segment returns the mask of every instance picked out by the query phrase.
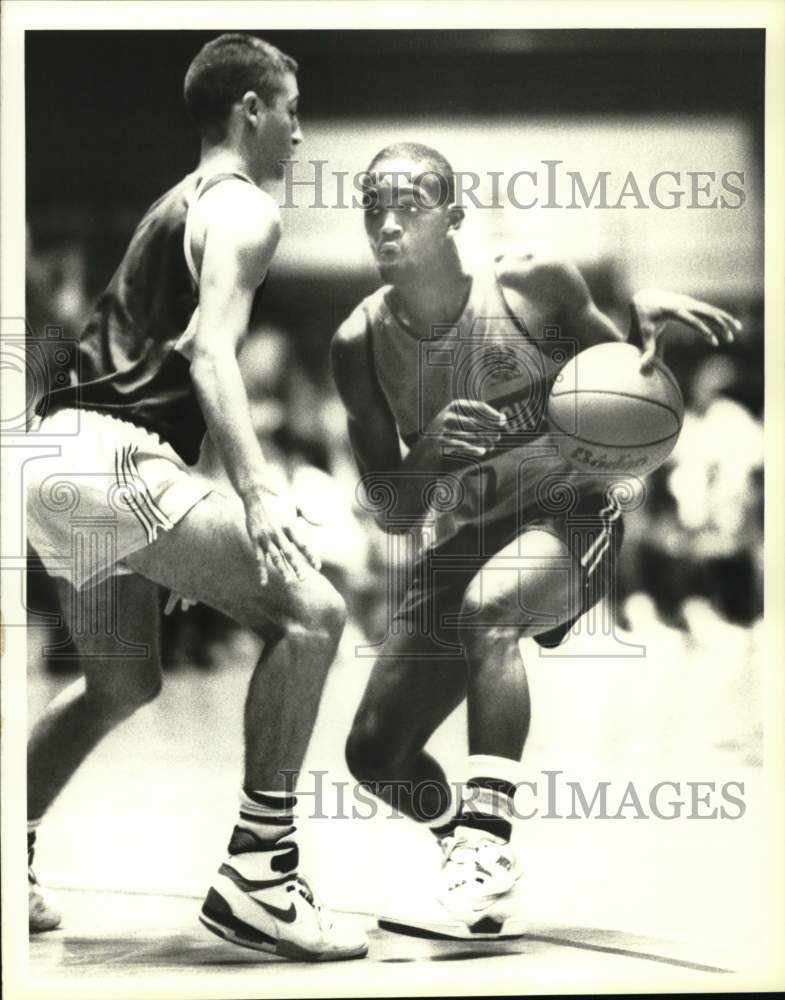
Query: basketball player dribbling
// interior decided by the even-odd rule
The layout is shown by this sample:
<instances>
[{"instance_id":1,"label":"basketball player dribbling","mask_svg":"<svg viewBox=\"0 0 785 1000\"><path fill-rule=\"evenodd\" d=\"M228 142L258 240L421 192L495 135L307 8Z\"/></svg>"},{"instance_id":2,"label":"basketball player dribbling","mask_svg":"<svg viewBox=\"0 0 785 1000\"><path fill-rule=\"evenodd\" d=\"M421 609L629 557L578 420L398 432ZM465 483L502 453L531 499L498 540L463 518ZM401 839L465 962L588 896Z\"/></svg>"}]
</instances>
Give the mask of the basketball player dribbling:
<instances>
[{"instance_id":1,"label":"basketball player dribbling","mask_svg":"<svg viewBox=\"0 0 785 1000\"><path fill-rule=\"evenodd\" d=\"M216 608L264 639L264 650L250 680L244 716L245 768L239 813L224 861L202 907L201 920L210 930L234 943L296 959L321 960L361 957L368 949L363 933L324 909L299 871L292 774L300 768L344 621L344 602L322 576L293 502L274 493L253 425L236 356L280 236L280 213L271 193L301 137L295 61L252 35L226 34L208 43L193 60L185 79L185 101L203 141L199 166L149 208L81 337L73 384L49 392L40 405L39 439L58 452L27 463L28 527L30 541L50 573L58 576L65 615L89 615L96 627L79 630L78 646L84 677L57 696L32 730L28 751L28 861L42 816L90 751L120 722L157 695L161 685L156 584ZM206 430L219 452L236 495L220 495L191 473ZM61 920L42 892L30 868L30 930L55 928ZM75 521L96 527L72 543ZM100 546L107 520L111 526L109 545Z\"/></svg>"},{"instance_id":2,"label":"basketball player dribbling","mask_svg":"<svg viewBox=\"0 0 785 1000\"><path fill-rule=\"evenodd\" d=\"M469 272L454 241L465 214L457 203L451 166L437 150L417 144L398 143L381 150L367 170L364 207L366 234L384 285L361 303L336 332L332 352L335 380L347 410L350 440L369 497L384 498L381 526L394 533L420 524L422 550L380 650L347 741L347 760L355 778L435 832L443 852L435 910L386 924L473 940L523 934L519 894L520 865L511 840L517 820L512 796L524 776L520 762L530 722L530 699L518 640L533 636L542 646L557 646L577 619L605 592L623 528L612 483L578 474L558 457L545 425L544 404L557 370L578 350L627 338L596 306L580 273L566 262L505 255ZM731 341L739 323L727 313L681 294L638 292L631 304L632 328L642 345L642 371L654 364L665 321L678 320L714 344ZM465 697L468 711L468 761L457 787L424 748L431 734ZM566 485L576 497L569 512L555 500ZM558 330L557 351L546 332Z\"/></svg>"}]
</instances>

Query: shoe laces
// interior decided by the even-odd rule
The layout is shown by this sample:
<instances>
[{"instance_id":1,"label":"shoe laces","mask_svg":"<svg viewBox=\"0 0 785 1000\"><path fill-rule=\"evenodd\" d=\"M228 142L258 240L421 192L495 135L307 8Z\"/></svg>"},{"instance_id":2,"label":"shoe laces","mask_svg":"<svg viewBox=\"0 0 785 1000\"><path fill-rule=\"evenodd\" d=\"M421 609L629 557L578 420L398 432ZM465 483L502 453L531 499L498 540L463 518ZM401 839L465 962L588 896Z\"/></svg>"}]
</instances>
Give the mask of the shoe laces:
<instances>
[{"instance_id":1,"label":"shoe laces","mask_svg":"<svg viewBox=\"0 0 785 1000\"><path fill-rule=\"evenodd\" d=\"M287 885L287 891L292 892L297 891L306 901L311 906L316 909L321 909L321 903L317 900L314 892L308 880L304 876L298 875Z\"/></svg>"},{"instance_id":2,"label":"shoe laces","mask_svg":"<svg viewBox=\"0 0 785 1000\"><path fill-rule=\"evenodd\" d=\"M443 855L443 865L446 865L449 861L454 861L458 863L465 862L467 856L476 849L452 834L441 839L440 844Z\"/></svg>"},{"instance_id":3,"label":"shoe laces","mask_svg":"<svg viewBox=\"0 0 785 1000\"><path fill-rule=\"evenodd\" d=\"M322 902L316 894L308 880L303 876L298 874L295 878L287 887L287 892L297 892L314 911L317 917L319 924L323 927L328 926L332 923L327 918L327 913Z\"/></svg>"},{"instance_id":4,"label":"shoe laces","mask_svg":"<svg viewBox=\"0 0 785 1000\"><path fill-rule=\"evenodd\" d=\"M443 870L450 868L450 880L453 885L462 884L471 880L482 884L493 874L481 864L481 852L484 847L492 848L497 846L494 842L484 837L478 837L470 838L451 834L442 839L441 844L443 855Z\"/></svg>"}]
</instances>

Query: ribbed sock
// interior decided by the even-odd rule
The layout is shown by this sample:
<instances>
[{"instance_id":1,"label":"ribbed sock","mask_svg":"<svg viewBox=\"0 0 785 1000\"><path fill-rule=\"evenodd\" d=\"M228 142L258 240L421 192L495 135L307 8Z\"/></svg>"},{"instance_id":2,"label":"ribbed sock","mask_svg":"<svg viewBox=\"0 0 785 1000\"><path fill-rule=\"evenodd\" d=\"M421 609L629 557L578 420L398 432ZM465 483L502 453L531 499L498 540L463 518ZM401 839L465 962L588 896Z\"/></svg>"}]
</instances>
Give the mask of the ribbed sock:
<instances>
[{"instance_id":1,"label":"ribbed sock","mask_svg":"<svg viewBox=\"0 0 785 1000\"><path fill-rule=\"evenodd\" d=\"M288 793L242 790L240 797L239 819L234 827L228 849L230 860L221 867L221 873L227 875L239 886L247 891L278 885L295 878L299 862L299 852L294 836L296 829L295 816L296 796Z\"/></svg>"},{"instance_id":2,"label":"ribbed sock","mask_svg":"<svg viewBox=\"0 0 785 1000\"><path fill-rule=\"evenodd\" d=\"M475 755L468 758L468 778L457 818L454 825L483 831L506 842L510 841L514 816L513 801L520 775L520 762L509 759L487 755Z\"/></svg>"}]
</instances>

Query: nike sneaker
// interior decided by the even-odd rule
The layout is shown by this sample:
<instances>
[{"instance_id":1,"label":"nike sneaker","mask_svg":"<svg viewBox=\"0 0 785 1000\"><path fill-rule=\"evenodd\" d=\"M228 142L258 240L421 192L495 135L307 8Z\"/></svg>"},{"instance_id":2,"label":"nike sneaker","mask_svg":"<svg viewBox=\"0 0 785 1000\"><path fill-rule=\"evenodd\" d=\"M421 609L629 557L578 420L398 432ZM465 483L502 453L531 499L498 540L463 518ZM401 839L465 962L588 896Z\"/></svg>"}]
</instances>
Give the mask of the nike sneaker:
<instances>
[{"instance_id":1,"label":"nike sneaker","mask_svg":"<svg viewBox=\"0 0 785 1000\"><path fill-rule=\"evenodd\" d=\"M229 857L221 867L201 909L200 920L207 929L230 942L245 947L300 961L327 961L359 958L366 955L368 946L364 933L342 917L329 911L318 899L306 879L293 872L281 878L258 879L258 861L251 852ZM261 861L266 866L267 858Z\"/></svg>"},{"instance_id":2,"label":"nike sneaker","mask_svg":"<svg viewBox=\"0 0 785 1000\"><path fill-rule=\"evenodd\" d=\"M52 905L43 893L31 866L28 871L29 911L29 932L33 934L53 930L61 924L61 915Z\"/></svg>"},{"instance_id":3,"label":"nike sneaker","mask_svg":"<svg viewBox=\"0 0 785 1000\"><path fill-rule=\"evenodd\" d=\"M435 904L406 916L386 916L379 919L379 926L387 930L412 936L446 938L465 940L501 940L520 937L526 933L526 927L520 916L519 880L521 873L514 851L505 841L484 831L458 825L452 832L439 840L442 851L442 868L437 882Z\"/></svg>"}]
</instances>

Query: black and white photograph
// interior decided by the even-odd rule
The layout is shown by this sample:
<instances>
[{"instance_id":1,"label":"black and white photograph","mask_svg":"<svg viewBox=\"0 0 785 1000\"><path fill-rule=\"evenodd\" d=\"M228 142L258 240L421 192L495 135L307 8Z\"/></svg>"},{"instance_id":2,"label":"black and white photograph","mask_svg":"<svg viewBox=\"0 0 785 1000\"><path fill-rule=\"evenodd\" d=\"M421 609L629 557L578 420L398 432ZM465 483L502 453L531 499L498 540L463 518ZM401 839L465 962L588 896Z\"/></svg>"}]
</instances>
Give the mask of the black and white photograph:
<instances>
[{"instance_id":1,"label":"black and white photograph","mask_svg":"<svg viewBox=\"0 0 785 1000\"><path fill-rule=\"evenodd\" d=\"M776 991L785 988L783 577L783 142L785 7L778 4L583 4L9 2L3 8L2 143L2 783L3 982L7 997L121 998L546 995Z\"/></svg>"}]
</instances>

